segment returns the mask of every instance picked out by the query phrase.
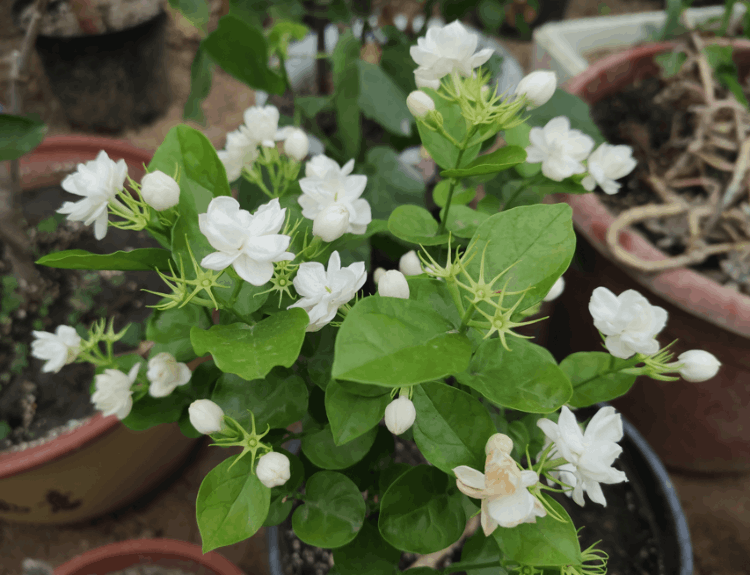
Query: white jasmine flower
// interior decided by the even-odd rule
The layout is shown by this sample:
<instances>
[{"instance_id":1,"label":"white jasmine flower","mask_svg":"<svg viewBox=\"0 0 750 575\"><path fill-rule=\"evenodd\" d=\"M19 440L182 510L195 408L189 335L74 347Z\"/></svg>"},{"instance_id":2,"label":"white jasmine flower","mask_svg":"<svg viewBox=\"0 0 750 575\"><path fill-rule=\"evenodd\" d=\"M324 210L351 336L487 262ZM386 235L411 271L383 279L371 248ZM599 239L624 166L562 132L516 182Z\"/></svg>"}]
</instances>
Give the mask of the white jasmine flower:
<instances>
[{"instance_id":1,"label":"white jasmine flower","mask_svg":"<svg viewBox=\"0 0 750 575\"><path fill-rule=\"evenodd\" d=\"M391 297L405 299L409 299L410 292L408 283L403 273L397 270L389 270L383 275L377 283L378 291L379 295L383 297Z\"/></svg>"},{"instance_id":2,"label":"white jasmine flower","mask_svg":"<svg viewBox=\"0 0 750 575\"><path fill-rule=\"evenodd\" d=\"M158 211L162 211L174 207L179 203L180 191L179 185L173 178L158 170L147 174L141 179L141 188L140 192L144 201L153 208Z\"/></svg>"},{"instance_id":3,"label":"white jasmine flower","mask_svg":"<svg viewBox=\"0 0 750 575\"><path fill-rule=\"evenodd\" d=\"M231 265L241 278L253 285L260 286L268 282L274 274L273 262L294 260L294 255L286 251L292 239L288 236L278 233L284 224L286 209L281 209L278 198L275 198L268 203L259 207L254 215L240 208L238 201L228 196L221 196L212 199L208 207L207 213L199 215L199 228L213 248L218 251L203 257L201 266L208 269L220 271Z\"/></svg>"},{"instance_id":4,"label":"white jasmine flower","mask_svg":"<svg viewBox=\"0 0 750 575\"><path fill-rule=\"evenodd\" d=\"M290 460L285 455L277 452L268 452L259 458L256 470L256 474L258 478L264 486L271 488L283 485L291 478Z\"/></svg>"},{"instance_id":5,"label":"white jasmine flower","mask_svg":"<svg viewBox=\"0 0 750 575\"><path fill-rule=\"evenodd\" d=\"M354 234L364 234L372 218L370 204L365 200L360 198L367 184L367 177L363 175L351 175L354 165L354 160L350 160L342 168L333 160L323 155L317 155L307 162L305 169L305 177L298 181L303 193L298 199L304 217L313 220L317 217L319 213L334 203L343 206L349 212L349 224L346 232Z\"/></svg>"},{"instance_id":6,"label":"white jasmine flower","mask_svg":"<svg viewBox=\"0 0 750 575\"><path fill-rule=\"evenodd\" d=\"M399 31L403 32L407 28L408 24L408 17L402 13L398 13L393 19L393 24Z\"/></svg>"},{"instance_id":7,"label":"white jasmine flower","mask_svg":"<svg viewBox=\"0 0 750 575\"><path fill-rule=\"evenodd\" d=\"M587 158L594 146L594 140L578 130L570 129L570 120L564 116L559 116L549 121L544 128L535 127L531 129L529 136L531 145L526 148L528 163L542 163L542 172L544 176L555 181L561 181L575 174L584 173L586 169L581 162Z\"/></svg>"},{"instance_id":8,"label":"white jasmine flower","mask_svg":"<svg viewBox=\"0 0 750 575\"><path fill-rule=\"evenodd\" d=\"M386 271L383 267L377 267L373 273L373 280L376 286L379 284L380 279L385 275Z\"/></svg>"},{"instance_id":9,"label":"white jasmine flower","mask_svg":"<svg viewBox=\"0 0 750 575\"><path fill-rule=\"evenodd\" d=\"M393 400L386 408L384 418L387 429L394 435L400 435L409 429L413 425L416 418L416 410L412 401L402 394L397 399Z\"/></svg>"},{"instance_id":10,"label":"white jasmine flower","mask_svg":"<svg viewBox=\"0 0 750 575\"><path fill-rule=\"evenodd\" d=\"M62 206L57 212L68 215L68 220L82 222L86 225L94 224L94 234L97 240L101 240L106 236L108 224L108 206L110 202L115 200L116 195L123 188L127 173L127 166L124 159L115 162L109 158L106 152L102 150L95 159L84 164L78 164L76 172L68 175L61 183L61 187L66 191L84 197L76 202L64 202Z\"/></svg>"},{"instance_id":11,"label":"white jasmine flower","mask_svg":"<svg viewBox=\"0 0 750 575\"><path fill-rule=\"evenodd\" d=\"M420 32L425 23L425 16L422 14L417 14L412 21L412 28L414 33Z\"/></svg>"},{"instance_id":12,"label":"white jasmine flower","mask_svg":"<svg viewBox=\"0 0 750 575\"><path fill-rule=\"evenodd\" d=\"M222 430L224 413L221 407L211 400L205 399L200 399L191 403L188 409L189 418L190 422L197 431L203 434L219 433Z\"/></svg>"},{"instance_id":13,"label":"white jasmine flower","mask_svg":"<svg viewBox=\"0 0 750 575\"><path fill-rule=\"evenodd\" d=\"M565 282L562 276L556 280L551 289L543 299L544 302L550 302L556 299L564 292Z\"/></svg>"},{"instance_id":14,"label":"white jasmine flower","mask_svg":"<svg viewBox=\"0 0 750 575\"><path fill-rule=\"evenodd\" d=\"M583 187L589 191L593 191L597 183L605 193L612 195L618 192L622 185L614 181L628 175L638 164L632 156L632 147L624 145L611 145L603 142L589 157L587 163L589 172L582 182Z\"/></svg>"},{"instance_id":15,"label":"white jasmine flower","mask_svg":"<svg viewBox=\"0 0 750 575\"><path fill-rule=\"evenodd\" d=\"M147 377L150 382L149 390L149 394L154 397L164 397L169 395L178 386L186 384L190 381L192 373L186 363L177 362L175 357L171 354L167 352L162 352L149 359L148 366Z\"/></svg>"},{"instance_id":16,"label":"white jasmine flower","mask_svg":"<svg viewBox=\"0 0 750 575\"><path fill-rule=\"evenodd\" d=\"M218 156L225 168L229 182L233 182L239 178L244 167L250 169L259 155L257 144L251 137L246 127L241 126L238 130L228 133L225 149L217 152Z\"/></svg>"},{"instance_id":17,"label":"white jasmine flower","mask_svg":"<svg viewBox=\"0 0 750 575\"><path fill-rule=\"evenodd\" d=\"M306 331L311 332L318 331L334 319L339 307L349 302L366 281L365 262L356 262L345 268L341 268L340 254L336 250L330 256L327 269L319 262L307 262L300 264L298 271L293 281L297 293L303 297L288 308L299 307L305 310L309 315L310 323Z\"/></svg>"},{"instance_id":18,"label":"white jasmine flower","mask_svg":"<svg viewBox=\"0 0 750 575\"><path fill-rule=\"evenodd\" d=\"M275 140L285 139L286 132L280 132L278 128L279 114L278 109L274 106L269 105L264 107L256 106L251 107L245 110L243 117L249 139L266 147L275 147Z\"/></svg>"},{"instance_id":19,"label":"white jasmine flower","mask_svg":"<svg viewBox=\"0 0 750 575\"><path fill-rule=\"evenodd\" d=\"M635 290L628 290L617 296L604 287L594 289L589 305L589 310L594 320L594 326L606 336L605 346L613 356L623 359L628 359L636 353L651 355L658 351L659 344L654 337L666 326L667 312L663 308L651 305L648 300Z\"/></svg>"},{"instance_id":20,"label":"white jasmine flower","mask_svg":"<svg viewBox=\"0 0 750 575\"><path fill-rule=\"evenodd\" d=\"M413 249L402 256L399 261L399 270L406 276L418 275L423 273L423 272L420 260L417 254Z\"/></svg>"},{"instance_id":21,"label":"white jasmine flower","mask_svg":"<svg viewBox=\"0 0 750 575\"><path fill-rule=\"evenodd\" d=\"M47 360L42 368L42 372L51 372L58 373L62 367L75 361L80 351L81 338L73 327L65 325L59 325L54 333L36 331L32 332L35 338L31 345L31 355L38 359Z\"/></svg>"},{"instance_id":22,"label":"white jasmine flower","mask_svg":"<svg viewBox=\"0 0 750 575\"><path fill-rule=\"evenodd\" d=\"M690 382L701 382L712 378L717 374L721 364L713 354L703 350L689 350L679 355L676 364L672 364L679 372L683 379Z\"/></svg>"},{"instance_id":23,"label":"white jasmine flower","mask_svg":"<svg viewBox=\"0 0 750 575\"><path fill-rule=\"evenodd\" d=\"M349 229L350 216L348 210L343 205L332 203L322 210L318 214L313 221L313 236L319 236L324 242L331 242L342 236Z\"/></svg>"},{"instance_id":24,"label":"white jasmine flower","mask_svg":"<svg viewBox=\"0 0 750 575\"><path fill-rule=\"evenodd\" d=\"M284 151L286 155L299 162L303 161L308 154L310 142L305 132L299 129L293 129L287 136L284 141Z\"/></svg>"},{"instance_id":25,"label":"white jasmine flower","mask_svg":"<svg viewBox=\"0 0 750 575\"><path fill-rule=\"evenodd\" d=\"M623 429L621 417L611 406L602 408L596 413L587 426L585 433L581 431L575 416L567 407L563 406L557 424L546 418L538 420L537 425L555 445L549 456L550 460L561 457L570 463L571 467L566 466L563 472L567 474L567 482L574 488L566 493L579 505L585 505L583 494L585 491L591 500L606 507L606 501L600 484L612 484L628 481L625 473L611 466L622 451L617 442L623 438ZM571 475L575 476L575 481L570 480Z\"/></svg>"},{"instance_id":26,"label":"white jasmine flower","mask_svg":"<svg viewBox=\"0 0 750 575\"><path fill-rule=\"evenodd\" d=\"M417 87L429 87L435 89L440 88L440 80L446 75L456 73L466 77L471 76L473 69L487 62L493 53L493 49L484 49L475 53L478 40L476 35L468 32L460 22L457 20L445 27L431 27L426 31L426 36L418 39L417 45L410 48L410 55L419 66L414 72Z\"/></svg>"},{"instance_id":27,"label":"white jasmine flower","mask_svg":"<svg viewBox=\"0 0 750 575\"><path fill-rule=\"evenodd\" d=\"M468 466L459 466L453 469L456 476L458 489L469 497L481 499L481 523L485 536L491 535L498 525L507 528L514 527L523 523L535 523L537 517L543 517L547 514L542 504L528 489L538 483L538 476L535 472L527 470L521 471L518 464L510 455L514 444L509 436L498 433L490 437L485 448L487 456L484 474Z\"/></svg>"},{"instance_id":28,"label":"white jasmine flower","mask_svg":"<svg viewBox=\"0 0 750 575\"><path fill-rule=\"evenodd\" d=\"M121 420L128 416L132 408L132 386L135 382L140 368L140 363L136 363L130 370L127 375L118 369L105 369L104 372L95 376L95 392L91 395L91 400L97 410L102 411L104 417L114 414Z\"/></svg>"},{"instance_id":29,"label":"white jasmine flower","mask_svg":"<svg viewBox=\"0 0 750 575\"><path fill-rule=\"evenodd\" d=\"M419 119L426 117L429 112L436 109L434 101L431 97L421 90L417 90L410 93L406 100L407 106L412 115Z\"/></svg>"},{"instance_id":30,"label":"white jasmine flower","mask_svg":"<svg viewBox=\"0 0 750 575\"><path fill-rule=\"evenodd\" d=\"M515 91L516 95L521 96L525 96L529 102L528 109L532 109L541 106L550 100L556 90L557 82L557 78L554 72L541 70L532 72L523 78L519 83Z\"/></svg>"}]
</instances>

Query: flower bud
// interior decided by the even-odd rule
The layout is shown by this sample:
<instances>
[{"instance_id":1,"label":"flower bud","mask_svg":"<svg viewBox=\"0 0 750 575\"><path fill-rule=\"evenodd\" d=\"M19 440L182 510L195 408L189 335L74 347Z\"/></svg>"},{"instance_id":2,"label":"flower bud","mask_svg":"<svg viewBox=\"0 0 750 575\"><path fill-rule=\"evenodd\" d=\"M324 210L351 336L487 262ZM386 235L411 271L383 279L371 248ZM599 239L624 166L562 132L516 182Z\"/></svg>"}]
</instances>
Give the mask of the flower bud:
<instances>
[{"instance_id":1,"label":"flower bud","mask_svg":"<svg viewBox=\"0 0 750 575\"><path fill-rule=\"evenodd\" d=\"M379 284L380 279L382 279L382 278L386 272L387 271L383 268L381 267L377 267L373 273L373 280L376 286Z\"/></svg>"},{"instance_id":2,"label":"flower bud","mask_svg":"<svg viewBox=\"0 0 750 575\"><path fill-rule=\"evenodd\" d=\"M564 292L565 282L562 276L557 279L557 280L547 294L543 299L544 302L551 302L557 298Z\"/></svg>"},{"instance_id":3,"label":"flower bud","mask_svg":"<svg viewBox=\"0 0 750 575\"><path fill-rule=\"evenodd\" d=\"M201 399L195 401L190 405L188 410L190 422L196 430L203 434L209 434L219 432L223 427L223 419L224 413L220 406L208 399Z\"/></svg>"},{"instance_id":4,"label":"flower bud","mask_svg":"<svg viewBox=\"0 0 750 575\"><path fill-rule=\"evenodd\" d=\"M331 242L339 238L348 230L350 217L349 211L343 206L339 204L332 204L327 207L318 213L313 222L313 235L318 236L325 242Z\"/></svg>"},{"instance_id":5,"label":"flower bud","mask_svg":"<svg viewBox=\"0 0 750 575\"><path fill-rule=\"evenodd\" d=\"M423 272L420 260L418 256L413 249L402 256L399 261L399 269L405 276L418 275Z\"/></svg>"},{"instance_id":6,"label":"flower bud","mask_svg":"<svg viewBox=\"0 0 750 575\"><path fill-rule=\"evenodd\" d=\"M412 426L416 417L416 410L411 400L404 396L399 396L386 407L385 412L385 420L386 426L390 432L396 435L402 434Z\"/></svg>"},{"instance_id":7,"label":"flower bud","mask_svg":"<svg viewBox=\"0 0 750 575\"><path fill-rule=\"evenodd\" d=\"M556 89L557 81L556 74L551 71L540 70L532 72L523 78L519 83L515 92L519 96L526 96L529 103L528 108L530 109L541 106L551 99Z\"/></svg>"},{"instance_id":8,"label":"flower bud","mask_svg":"<svg viewBox=\"0 0 750 575\"><path fill-rule=\"evenodd\" d=\"M403 273L397 270L390 270L385 272L378 284L378 292L381 297L391 297L405 299L409 299L410 292L409 290L409 286Z\"/></svg>"},{"instance_id":9,"label":"flower bud","mask_svg":"<svg viewBox=\"0 0 750 575\"><path fill-rule=\"evenodd\" d=\"M178 184L173 178L158 170L147 174L141 179L141 196L146 203L158 211L162 211L173 207L178 204L180 195L180 189Z\"/></svg>"},{"instance_id":10,"label":"flower bud","mask_svg":"<svg viewBox=\"0 0 750 575\"><path fill-rule=\"evenodd\" d=\"M426 117L429 112L435 110L435 104L431 97L424 92L418 90L410 93L406 101L408 108L414 117L421 119Z\"/></svg>"},{"instance_id":11,"label":"flower bud","mask_svg":"<svg viewBox=\"0 0 750 575\"><path fill-rule=\"evenodd\" d=\"M256 471L256 475L263 485L269 488L280 486L286 483L291 478L290 461L286 456L280 453L274 452L270 452L263 455L258 461Z\"/></svg>"},{"instance_id":12,"label":"flower bud","mask_svg":"<svg viewBox=\"0 0 750 575\"><path fill-rule=\"evenodd\" d=\"M286 155L299 162L303 161L308 154L309 148L309 140L305 132L299 129L294 129L284 142L284 151Z\"/></svg>"},{"instance_id":13,"label":"flower bud","mask_svg":"<svg viewBox=\"0 0 750 575\"><path fill-rule=\"evenodd\" d=\"M712 354L703 350L690 350L683 353L678 356L678 363L683 365L679 368L679 372L683 379L690 382L701 382L712 378L717 374L721 364L716 357Z\"/></svg>"}]
</instances>

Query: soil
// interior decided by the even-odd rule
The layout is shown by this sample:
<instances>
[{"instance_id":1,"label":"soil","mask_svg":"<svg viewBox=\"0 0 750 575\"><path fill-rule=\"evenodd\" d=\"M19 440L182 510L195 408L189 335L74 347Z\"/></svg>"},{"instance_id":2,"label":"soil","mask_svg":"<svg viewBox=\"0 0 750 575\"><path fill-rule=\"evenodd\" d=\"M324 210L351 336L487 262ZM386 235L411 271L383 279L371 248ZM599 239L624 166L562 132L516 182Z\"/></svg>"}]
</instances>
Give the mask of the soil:
<instances>
[{"instance_id":1,"label":"soil","mask_svg":"<svg viewBox=\"0 0 750 575\"><path fill-rule=\"evenodd\" d=\"M38 268L47 284L46 292L35 301L25 300L15 288L15 282L7 262L0 260L0 301L0 413L0 425L5 422L5 436L0 441L0 449L30 447L58 434L61 427L72 428L86 420L94 411L89 392L94 370L90 364L72 364L63 368L58 374L41 372L43 361L30 357L29 352L34 330L54 332L58 325L67 324L87 329L95 319L113 317L116 330L120 330L128 323L134 323L125 338L115 346L115 353L127 351L138 345L142 328L136 324L144 321L152 311L145 306L157 303L159 297L139 292L143 288L161 291L161 280L151 272L127 272L62 270L42 266ZM30 234L36 255L68 249L83 249L98 253L107 253L134 248L159 246L144 232L127 232L110 226L106 238L100 242L95 239L91 227L65 220L52 211L71 197L59 187L55 186L23 193L22 207L30 228Z\"/></svg>"}]
</instances>

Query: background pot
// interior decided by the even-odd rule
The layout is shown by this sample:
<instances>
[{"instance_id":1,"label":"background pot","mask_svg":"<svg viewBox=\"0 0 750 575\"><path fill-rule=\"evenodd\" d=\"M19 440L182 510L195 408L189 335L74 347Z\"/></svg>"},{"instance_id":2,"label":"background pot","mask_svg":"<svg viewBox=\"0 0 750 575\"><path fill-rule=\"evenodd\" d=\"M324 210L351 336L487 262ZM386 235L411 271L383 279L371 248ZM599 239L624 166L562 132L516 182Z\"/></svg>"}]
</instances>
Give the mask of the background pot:
<instances>
[{"instance_id":1,"label":"background pot","mask_svg":"<svg viewBox=\"0 0 750 575\"><path fill-rule=\"evenodd\" d=\"M203 554L199 546L186 542L169 539L139 539L110 544L87 552L55 568L54 575L104 575L138 565L156 564L168 568L178 568L186 572L204 575L245 575L239 568L216 552Z\"/></svg>"},{"instance_id":2,"label":"background pot","mask_svg":"<svg viewBox=\"0 0 750 575\"><path fill-rule=\"evenodd\" d=\"M740 471L750 469L750 319L750 297L725 287L690 269L680 268L652 275L645 275L624 267L609 254L604 237L614 218L594 194L560 195L555 201L566 201L573 209L573 220L579 235L577 258L566 278L570 284L561 298L560 312L552 329L569 329L570 341L558 343L557 355L601 349L601 342L591 320L578 321L577 314L585 314L592 291L601 285L618 294L627 289L639 289L653 304L666 308L670 319L660 337L663 344L679 338L672 351L678 354L689 349L704 349L716 355L723 364L717 376L706 382L659 382L641 377L629 393L614 403L644 435L669 467L706 472ZM671 44L651 44L632 49L598 61L568 84L567 89L592 104L639 79L659 73L652 56L671 48ZM620 235L620 244L628 251L646 260L658 260L667 257L639 234L630 230ZM734 50L741 72L749 69L750 51L745 43L741 50Z\"/></svg>"},{"instance_id":3,"label":"background pot","mask_svg":"<svg viewBox=\"0 0 750 575\"><path fill-rule=\"evenodd\" d=\"M113 416L105 418L98 414L83 425L42 445L17 452L0 453L0 519L30 523L70 523L94 517L123 506L148 491L175 471L186 459L197 440L184 437L176 424L159 426L139 432L129 430ZM133 147L126 142L98 137L74 136L58 136L45 139L41 145L21 160L22 183L24 190L57 183L79 163L94 159L100 150L105 150L113 160L125 159L131 177L138 182L144 173L144 165L150 161L151 154Z\"/></svg>"}]
</instances>

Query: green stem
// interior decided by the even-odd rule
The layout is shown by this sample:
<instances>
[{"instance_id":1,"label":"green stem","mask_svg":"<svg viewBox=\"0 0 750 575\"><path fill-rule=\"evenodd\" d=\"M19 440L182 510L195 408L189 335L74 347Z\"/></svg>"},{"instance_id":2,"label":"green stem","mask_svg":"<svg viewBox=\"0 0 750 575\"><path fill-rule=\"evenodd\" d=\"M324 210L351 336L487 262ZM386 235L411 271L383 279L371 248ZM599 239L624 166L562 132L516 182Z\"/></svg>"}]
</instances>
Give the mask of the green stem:
<instances>
[{"instance_id":1,"label":"green stem","mask_svg":"<svg viewBox=\"0 0 750 575\"><path fill-rule=\"evenodd\" d=\"M460 333L464 333L468 330L469 322L474 314L475 310L475 304L471 303L464 313L459 331Z\"/></svg>"},{"instance_id":2,"label":"green stem","mask_svg":"<svg viewBox=\"0 0 750 575\"><path fill-rule=\"evenodd\" d=\"M455 188L458 183L458 179L454 178L449 189L443 216L438 229L437 236L445 232L445 230L453 195ZM457 170L460 166L463 155L466 150L468 143L476 130L478 126L472 126L472 128L468 130L464 139L460 145L455 167Z\"/></svg>"}]
</instances>

